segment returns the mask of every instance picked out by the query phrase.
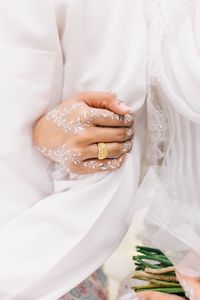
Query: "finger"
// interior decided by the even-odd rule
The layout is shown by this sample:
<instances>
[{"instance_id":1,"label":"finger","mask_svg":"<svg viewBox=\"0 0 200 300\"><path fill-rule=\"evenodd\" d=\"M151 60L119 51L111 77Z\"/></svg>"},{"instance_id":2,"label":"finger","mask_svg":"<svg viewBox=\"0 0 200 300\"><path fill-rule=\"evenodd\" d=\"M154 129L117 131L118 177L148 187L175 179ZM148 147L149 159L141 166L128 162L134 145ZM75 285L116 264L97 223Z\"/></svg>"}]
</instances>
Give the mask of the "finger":
<instances>
[{"instance_id":1,"label":"finger","mask_svg":"<svg viewBox=\"0 0 200 300\"><path fill-rule=\"evenodd\" d=\"M117 94L109 92L84 92L78 96L78 98L83 100L88 106L96 108L100 108L109 110L117 114L121 114L124 115L131 112L131 109L124 103L117 98Z\"/></svg>"},{"instance_id":2,"label":"finger","mask_svg":"<svg viewBox=\"0 0 200 300\"><path fill-rule=\"evenodd\" d=\"M70 171L76 174L88 174L97 173L105 171L113 171L121 167L125 159L125 154L120 157L112 159L107 159L100 161L102 160L95 159L87 160L83 162L80 162L77 164L72 163L68 164L68 167Z\"/></svg>"},{"instance_id":3,"label":"finger","mask_svg":"<svg viewBox=\"0 0 200 300\"><path fill-rule=\"evenodd\" d=\"M88 117L93 124L95 125L109 127L129 127L133 126L133 123L134 119L132 114L120 115L112 112L108 110L102 109L93 109L95 108L91 109L89 113L88 112Z\"/></svg>"},{"instance_id":4,"label":"finger","mask_svg":"<svg viewBox=\"0 0 200 300\"><path fill-rule=\"evenodd\" d=\"M142 292L137 294L138 298L138 299L145 300L183 300L184 298L174 295L171 295L158 292L150 291L146 291L148 292Z\"/></svg>"},{"instance_id":5,"label":"finger","mask_svg":"<svg viewBox=\"0 0 200 300\"><path fill-rule=\"evenodd\" d=\"M108 151L108 155L107 158L115 158L120 156L124 154L124 153L128 153L131 149L133 144L133 141L132 140L121 143L107 143L106 146ZM94 144L87 147L82 157L83 160L93 159L97 159L98 157L98 148L97 144Z\"/></svg>"},{"instance_id":6,"label":"finger","mask_svg":"<svg viewBox=\"0 0 200 300\"><path fill-rule=\"evenodd\" d=\"M134 128L108 128L96 127L94 128L89 128L87 132L87 133L89 137L87 143L90 144L94 144L100 142L108 143L119 142L124 142L131 139L133 137L134 133Z\"/></svg>"}]
</instances>

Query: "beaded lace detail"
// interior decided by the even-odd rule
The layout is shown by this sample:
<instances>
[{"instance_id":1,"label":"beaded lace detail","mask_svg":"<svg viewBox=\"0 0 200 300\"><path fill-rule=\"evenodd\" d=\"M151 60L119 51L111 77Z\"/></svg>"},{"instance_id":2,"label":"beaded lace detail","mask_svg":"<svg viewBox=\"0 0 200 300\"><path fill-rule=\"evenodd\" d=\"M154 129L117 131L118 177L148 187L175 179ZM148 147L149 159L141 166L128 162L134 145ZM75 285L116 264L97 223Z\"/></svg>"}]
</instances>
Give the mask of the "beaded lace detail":
<instances>
[{"instance_id":1,"label":"beaded lace detail","mask_svg":"<svg viewBox=\"0 0 200 300\"><path fill-rule=\"evenodd\" d=\"M167 21L165 6L165 2L161 0L155 0L152 4L152 6L150 10L151 12L148 17L148 37L149 35L148 44L148 53L147 76L147 106L148 120L147 118L148 126L148 139L147 160L152 163L157 163L163 159L165 153L168 136L167 131L167 123L164 111L162 105L161 100L157 97L156 93L159 79L159 55L161 46L164 36Z\"/></svg>"},{"instance_id":2,"label":"beaded lace detail","mask_svg":"<svg viewBox=\"0 0 200 300\"><path fill-rule=\"evenodd\" d=\"M147 17L148 23L148 53L147 76L147 97L148 127L148 141L147 160L151 163L157 164L162 162L166 152L169 141L168 127L164 104L159 94L157 95L159 91L159 84L160 66L162 65L160 52L163 43L167 42L167 36L176 32L176 28L179 18L181 18L189 8L192 0L175 0L171 1L167 0L152 0L150 6L149 13Z\"/></svg>"}]
</instances>

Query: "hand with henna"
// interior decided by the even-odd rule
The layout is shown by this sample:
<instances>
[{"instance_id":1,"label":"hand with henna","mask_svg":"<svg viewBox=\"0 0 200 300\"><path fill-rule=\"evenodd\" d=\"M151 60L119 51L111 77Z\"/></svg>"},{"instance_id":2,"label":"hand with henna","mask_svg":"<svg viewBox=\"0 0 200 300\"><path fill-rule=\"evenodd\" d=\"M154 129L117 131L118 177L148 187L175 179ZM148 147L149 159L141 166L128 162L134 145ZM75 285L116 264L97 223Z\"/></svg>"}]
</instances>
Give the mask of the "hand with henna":
<instances>
[{"instance_id":1,"label":"hand with henna","mask_svg":"<svg viewBox=\"0 0 200 300\"><path fill-rule=\"evenodd\" d=\"M86 92L65 101L45 115L36 123L33 134L35 143L39 151L51 160L58 163L64 168L74 173L81 174L85 174L118 169L123 163L125 158L125 154L131 150L134 132L133 125L133 116L127 106L118 99L114 94L110 93ZM97 144L101 142L105 143L108 151L108 156L103 160L98 160L98 148Z\"/></svg>"}]
</instances>

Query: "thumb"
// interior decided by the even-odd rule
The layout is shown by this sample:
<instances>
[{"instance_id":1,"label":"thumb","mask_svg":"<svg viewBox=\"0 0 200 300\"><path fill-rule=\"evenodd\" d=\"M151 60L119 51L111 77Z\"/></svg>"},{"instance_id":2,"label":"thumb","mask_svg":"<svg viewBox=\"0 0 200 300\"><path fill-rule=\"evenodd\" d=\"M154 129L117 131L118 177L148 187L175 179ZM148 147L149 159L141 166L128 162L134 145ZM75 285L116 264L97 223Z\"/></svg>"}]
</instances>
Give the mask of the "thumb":
<instances>
[{"instance_id":1,"label":"thumb","mask_svg":"<svg viewBox=\"0 0 200 300\"><path fill-rule=\"evenodd\" d=\"M107 92L108 93L100 92L85 92L81 94L80 93L79 98L82 100L89 106L95 108L100 108L109 110L117 114L121 115L125 115L129 113L131 113L131 109L126 104L119 100L115 94Z\"/></svg>"}]
</instances>

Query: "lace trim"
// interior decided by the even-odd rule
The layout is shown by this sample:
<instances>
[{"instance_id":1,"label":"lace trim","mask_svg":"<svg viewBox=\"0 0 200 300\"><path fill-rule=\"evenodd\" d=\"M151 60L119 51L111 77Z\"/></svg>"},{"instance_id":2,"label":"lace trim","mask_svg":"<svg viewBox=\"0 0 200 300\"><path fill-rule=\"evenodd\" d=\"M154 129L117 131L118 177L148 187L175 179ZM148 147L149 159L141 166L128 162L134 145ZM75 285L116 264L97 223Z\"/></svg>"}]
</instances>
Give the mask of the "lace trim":
<instances>
[{"instance_id":1,"label":"lace trim","mask_svg":"<svg viewBox=\"0 0 200 300\"><path fill-rule=\"evenodd\" d=\"M147 120L148 130L148 138L147 161L151 163L157 164L161 163L165 155L169 141L168 127L164 104L158 94L159 78L161 62L161 57L160 53L163 42L167 39L167 35L170 33L172 34L176 32L176 26L181 23L180 20L188 10L191 4L191 0L175 0L171 1L167 0L151 0L149 13L147 17L148 23L148 52L147 75L147 110L148 116Z\"/></svg>"},{"instance_id":2,"label":"lace trim","mask_svg":"<svg viewBox=\"0 0 200 300\"><path fill-rule=\"evenodd\" d=\"M167 135L167 122L166 118L161 101L157 94L157 88L159 80L159 72L160 62L159 57L162 41L163 41L166 28L167 20L165 4L164 0L155 0L152 5L150 9L150 13L148 17L148 34L149 38L148 43L149 43L148 48L147 79L147 110L148 116L147 120L148 132L148 140L147 159L149 162L157 164L161 162L164 156L166 148Z\"/></svg>"}]
</instances>

